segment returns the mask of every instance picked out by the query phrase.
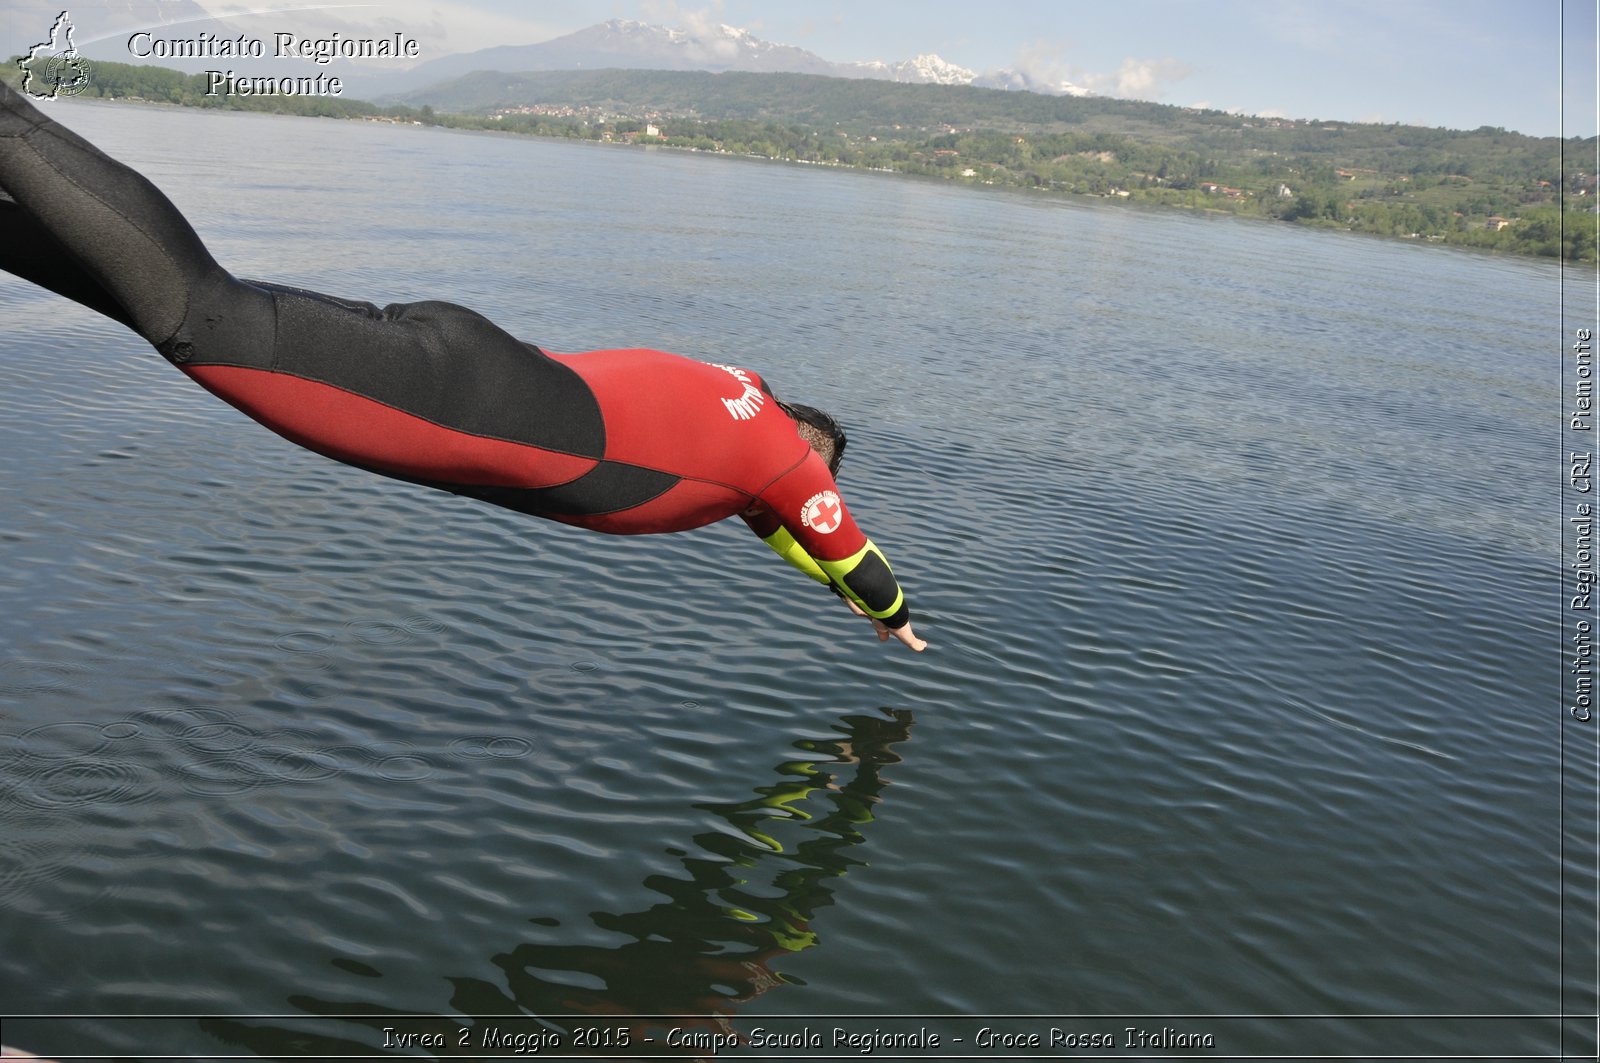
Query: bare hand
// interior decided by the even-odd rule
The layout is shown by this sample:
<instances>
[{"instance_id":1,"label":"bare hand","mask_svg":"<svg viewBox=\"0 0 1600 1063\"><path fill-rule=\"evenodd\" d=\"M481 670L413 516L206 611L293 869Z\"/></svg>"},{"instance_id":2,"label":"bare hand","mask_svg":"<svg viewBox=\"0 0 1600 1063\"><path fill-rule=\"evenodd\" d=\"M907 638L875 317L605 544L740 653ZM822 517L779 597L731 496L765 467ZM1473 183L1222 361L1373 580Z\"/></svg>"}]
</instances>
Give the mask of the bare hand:
<instances>
[{"instance_id":1,"label":"bare hand","mask_svg":"<svg viewBox=\"0 0 1600 1063\"><path fill-rule=\"evenodd\" d=\"M898 628L890 628L875 618L871 618L857 603L847 597L842 599L852 612L859 616L870 619L878 635L880 642L887 642L892 635L915 652L922 652L927 646L926 641L916 636L909 621Z\"/></svg>"}]
</instances>

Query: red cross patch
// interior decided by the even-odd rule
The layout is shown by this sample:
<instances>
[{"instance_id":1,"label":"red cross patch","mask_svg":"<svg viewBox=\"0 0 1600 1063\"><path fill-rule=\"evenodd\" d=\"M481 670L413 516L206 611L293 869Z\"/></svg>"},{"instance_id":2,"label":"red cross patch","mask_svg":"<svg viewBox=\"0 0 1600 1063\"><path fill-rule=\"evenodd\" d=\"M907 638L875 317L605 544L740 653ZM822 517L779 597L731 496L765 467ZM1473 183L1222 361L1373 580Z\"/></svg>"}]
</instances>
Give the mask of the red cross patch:
<instances>
[{"instance_id":1,"label":"red cross patch","mask_svg":"<svg viewBox=\"0 0 1600 1063\"><path fill-rule=\"evenodd\" d=\"M843 507L838 495L831 491L823 491L811 497L806 504L802 512L802 524L821 534L828 534L838 529L842 523Z\"/></svg>"}]
</instances>

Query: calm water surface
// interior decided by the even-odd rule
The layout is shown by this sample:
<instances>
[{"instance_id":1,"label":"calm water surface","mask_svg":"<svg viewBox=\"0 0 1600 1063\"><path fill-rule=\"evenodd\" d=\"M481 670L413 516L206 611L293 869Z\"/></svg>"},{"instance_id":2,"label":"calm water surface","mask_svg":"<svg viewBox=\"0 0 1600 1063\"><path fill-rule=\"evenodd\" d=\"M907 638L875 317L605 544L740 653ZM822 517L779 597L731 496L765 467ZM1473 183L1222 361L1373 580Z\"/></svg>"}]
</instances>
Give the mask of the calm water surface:
<instances>
[{"instance_id":1,"label":"calm water surface","mask_svg":"<svg viewBox=\"0 0 1600 1063\"><path fill-rule=\"evenodd\" d=\"M213 1017L11 1021L6 1040L56 1054L384 1052L382 1026L476 1037L519 1013L571 1035L592 1015L711 1015L693 1030L862 1029L934 1026L969 1040L983 1023L1008 1030L1210 1032L1216 1055L1555 1054L1562 992L1584 984L1563 951L1561 890L1592 891L1591 871L1562 859L1558 485L1558 266L1257 224L771 164L386 126L73 103L53 112L157 181L235 272L374 301L451 298L554 351L644 345L761 369L780 392L838 412L853 440L841 487L908 587L931 649L920 657L877 644L865 627L735 526L649 539L607 539L365 475L293 448L202 393L121 328L18 282L0 282L0 493L0 918L0 1010L8 1014ZM1568 942L1595 936L1579 911Z\"/></svg>"}]
</instances>

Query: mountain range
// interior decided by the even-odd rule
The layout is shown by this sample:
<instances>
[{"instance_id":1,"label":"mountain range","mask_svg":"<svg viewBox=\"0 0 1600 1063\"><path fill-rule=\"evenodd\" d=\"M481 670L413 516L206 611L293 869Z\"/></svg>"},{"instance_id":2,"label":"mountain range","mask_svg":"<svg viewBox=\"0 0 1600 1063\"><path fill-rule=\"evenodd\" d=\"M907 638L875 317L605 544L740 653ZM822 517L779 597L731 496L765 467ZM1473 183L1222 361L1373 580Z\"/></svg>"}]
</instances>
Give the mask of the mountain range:
<instances>
[{"instance_id":1,"label":"mountain range","mask_svg":"<svg viewBox=\"0 0 1600 1063\"><path fill-rule=\"evenodd\" d=\"M561 70L628 69L804 73L823 76L1026 90L1057 95L1087 95L1086 91L1070 83L1043 84L1018 71L1004 70L981 74L928 54L897 62L832 62L802 48L765 41L745 30L723 24L703 31L692 31L616 18L561 37L535 44L496 47L427 61L401 74L384 75L383 93L399 93L484 70L512 73Z\"/></svg>"}]
</instances>

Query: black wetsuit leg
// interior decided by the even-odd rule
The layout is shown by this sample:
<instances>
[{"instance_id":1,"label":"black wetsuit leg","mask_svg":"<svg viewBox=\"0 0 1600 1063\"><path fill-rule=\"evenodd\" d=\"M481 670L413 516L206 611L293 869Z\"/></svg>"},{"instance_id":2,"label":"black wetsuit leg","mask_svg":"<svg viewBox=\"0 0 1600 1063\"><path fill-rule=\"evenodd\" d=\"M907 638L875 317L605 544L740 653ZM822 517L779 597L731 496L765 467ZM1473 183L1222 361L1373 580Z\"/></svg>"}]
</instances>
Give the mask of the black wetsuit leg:
<instances>
[{"instance_id":1,"label":"black wetsuit leg","mask_svg":"<svg viewBox=\"0 0 1600 1063\"><path fill-rule=\"evenodd\" d=\"M218 266L176 207L151 182L40 112L17 91L0 84L0 186L52 240L52 250L62 249L122 313L116 315L170 359L180 341L255 350L264 359L272 336L273 301L269 293L240 282ZM72 297L88 290L80 285Z\"/></svg>"},{"instance_id":2,"label":"black wetsuit leg","mask_svg":"<svg viewBox=\"0 0 1600 1063\"><path fill-rule=\"evenodd\" d=\"M287 391L268 377L288 377L359 398L464 436L509 442L595 460L604 453L604 429L595 396L572 369L513 337L473 311L442 301L381 307L294 288L240 280L218 265L181 213L151 182L42 113L19 93L0 83L0 186L10 199L0 202L0 231L7 245L0 267L126 323L176 365L251 416L303 444L401 478L427 478L408 469L409 459L366 462L347 442L324 448L302 423L287 431L277 409ZM256 375L205 373L208 366L258 370ZM29 255L24 245L36 239L40 256Z\"/></svg>"},{"instance_id":3,"label":"black wetsuit leg","mask_svg":"<svg viewBox=\"0 0 1600 1063\"><path fill-rule=\"evenodd\" d=\"M135 327L126 312L83 268L52 234L0 189L0 269L13 274L98 312L130 328Z\"/></svg>"}]
</instances>

